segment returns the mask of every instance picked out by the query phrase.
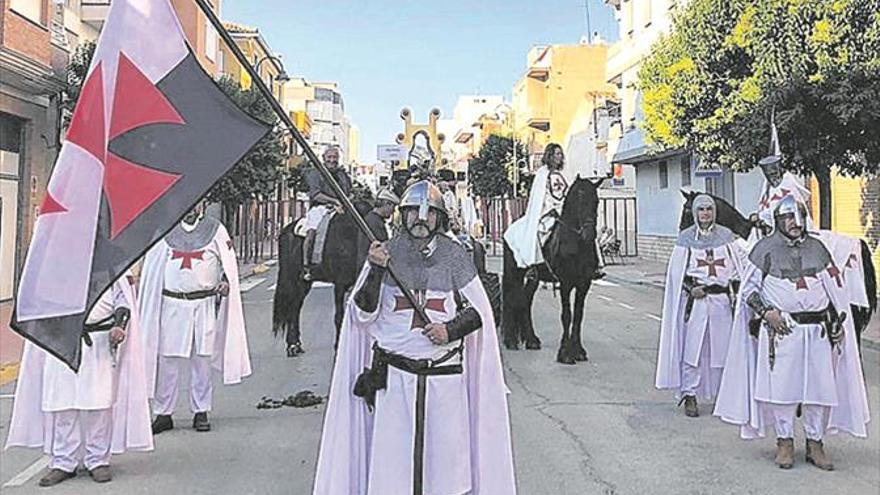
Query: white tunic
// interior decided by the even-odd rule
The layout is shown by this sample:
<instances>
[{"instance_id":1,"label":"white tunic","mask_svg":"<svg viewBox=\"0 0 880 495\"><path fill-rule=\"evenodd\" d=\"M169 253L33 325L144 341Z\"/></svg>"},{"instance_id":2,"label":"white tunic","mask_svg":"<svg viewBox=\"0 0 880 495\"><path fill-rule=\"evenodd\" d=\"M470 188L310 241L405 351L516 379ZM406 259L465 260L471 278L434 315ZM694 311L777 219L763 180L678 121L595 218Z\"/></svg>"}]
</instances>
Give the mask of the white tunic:
<instances>
[{"instance_id":1,"label":"white tunic","mask_svg":"<svg viewBox=\"0 0 880 495\"><path fill-rule=\"evenodd\" d=\"M770 370L768 354L769 335L764 327L759 336L755 400L779 404L805 403L832 406L837 404L835 385L835 370L831 347L827 335L822 337L822 325L797 325L787 315L796 312L812 312L825 310L830 302L824 286L828 276L826 272L820 272L816 277L808 276L795 281L769 276L764 279L761 293L766 302L781 311L793 328L792 333L776 339L776 355L774 368Z\"/></svg>"},{"instance_id":2,"label":"white tunic","mask_svg":"<svg viewBox=\"0 0 880 495\"><path fill-rule=\"evenodd\" d=\"M471 488L471 463L468 459L470 435L467 389L462 374L427 377L424 470L425 493L448 495L468 493ZM374 432L371 457L383 461L372 463L369 475L369 495L408 493L412 491L413 442L415 423L415 401L417 376L389 366L387 388L377 393L374 417ZM368 327L372 336L382 349L414 359L438 358L457 346L458 342L437 346L424 336L415 319L413 310L397 287L383 283L378 311L372 314L357 310L360 323L374 323ZM429 291L420 295L429 317L436 322L448 321L455 316L456 304L452 292ZM461 361L455 358L443 364L457 364Z\"/></svg>"},{"instance_id":3,"label":"white tunic","mask_svg":"<svg viewBox=\"0 0 880 495\"><path fill-rule=\"evenodd\" d=\"M42 407L43 412L54 412L72 409L81 410L96 410L110 408L113 402L113 359L110 349L109 331L89 333L93 345L83 345L80 370L76 373L58 359L49 358L44 361ZM114 314L114 309L125 304L123 295L115 284L102 295L94 307L86 322L90 324L96 323Z\"/></svg>"},{"instance_id":4,"label":"white tunic","mask_svg":"<svg viewBox=\"0 0 880 495\"><path fill-rule=\"evenodd\" d=\"M213 353L217 314L216 297L210 297L194 300L186 300L163 296L161 315L161 325L162 329L159 347L159 354L169 357L190 357L194 349L196 355L209 356ZM169 249L166 258L164 272L164 289L175 292L184 293L214 289L220 283L223 273L220 261L220 247L215 237L206 247L190 252L185 252Z\"/></svg>"},{"instance_id":5,"label":"white tunic","mask_svg":"<svg viewBox=\"0 0 880 495\"><path fill-rule=\"evenodd\" d=\"M732 311L730 297L726 294L709 294L701 299L694 299L689 320L685 322L686 328L683 362L697 367L707 329L710 335L709 344L710 368L722 368L725 361L732 322ZM729 286L732 279L737 277L737 267L732 246L728 244L712 249L703 249L689 248L689 256L686 275L694 279L697 285L712 285Z\"/></svg>"}]
</instances>

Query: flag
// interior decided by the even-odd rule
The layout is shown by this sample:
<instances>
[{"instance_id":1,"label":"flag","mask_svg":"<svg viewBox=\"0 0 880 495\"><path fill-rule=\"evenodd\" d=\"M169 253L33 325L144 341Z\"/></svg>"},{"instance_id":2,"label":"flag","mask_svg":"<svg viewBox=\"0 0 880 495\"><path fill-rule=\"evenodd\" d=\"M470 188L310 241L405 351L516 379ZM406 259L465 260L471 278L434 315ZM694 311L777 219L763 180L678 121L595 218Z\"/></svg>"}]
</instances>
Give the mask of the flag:
<instances>
[{"instance_id":1,"label":"flag","mask_svg":"<svg viewBox=\"0 0 880 495\"><path fill-rule=\"evenodd\" d=\"M247 116L222 92L200 66L186 39L168 0L115 0L110 8L64 142L48 184L23 269L11 325L14 330L77 370L81 355L81 331L87 314L101 294L159 239L270 129L267 125Z\"/></svg>"},{"instance_id":2,"label":"flag","mask_svg":"<svg viewBox=\"0 0 880 495\"><path fill-rule=\"evenodd\" d=\"M771 139L769 147L769 156L780 157L782 156L781 150L779 142L778 133L777 128L775 122L775 110L771 114Z\"/></svg>"}]
</instances>

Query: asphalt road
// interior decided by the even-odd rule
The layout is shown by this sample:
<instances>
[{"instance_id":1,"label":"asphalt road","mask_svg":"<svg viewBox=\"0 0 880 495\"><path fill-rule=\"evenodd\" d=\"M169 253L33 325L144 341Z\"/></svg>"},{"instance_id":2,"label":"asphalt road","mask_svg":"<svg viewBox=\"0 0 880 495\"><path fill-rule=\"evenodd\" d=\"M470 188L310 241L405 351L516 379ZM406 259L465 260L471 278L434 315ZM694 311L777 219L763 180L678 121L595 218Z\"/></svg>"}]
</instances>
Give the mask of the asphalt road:
<instances>
[{"instance_id":1,"label":"asphalt road","mask_svg":"<svg viewBox=\"0 0 880 495\"><path fill-rule=\"evenodd\" d=\"M711 416L711 404L701 404L701 418L686 418L669 393L653 389L653 381L661 292L653 287L604 282L590 291L583 334L590 361L573 366L558 365L554 360L560 332L558 301L550 290L540 290L535 307L536 328L546 347L539 351L503 352L504 364L508 381L519 494L652 493L657 494L823 494L836 493L877 495L880 491L880 430L876 421L871 424L869 441L842 435L827 438L826 445L838 468L830 474L803 463L803 434L796 440L797 462L793 470L783 472L773 465L774 440L740 441L737 429ZM279 398L307 389L327 396L332 360L332 290L317 287L309 297L303 314L306 354L292 359L284 357L282 342L273 340L270 330L273 271L263 275L268 278L245 294L245 308L254 375L240 386L216 386L212 433L194 433L183 393L176 418L177 429L157 436L155 453L114 456L115 481L98 486L86 474L50 489L55 494L310 494L324 407L260 410L254 406L264 395ZM9 495L47 492L36 486L44 461L39 452L16 449L0 453L0 491ZM877 351L867 349L864 359L872 412L880 412L880 358ZM0 435L5 438L12 402L12 384L0 388Z\"/></svg>"}]
</instances>

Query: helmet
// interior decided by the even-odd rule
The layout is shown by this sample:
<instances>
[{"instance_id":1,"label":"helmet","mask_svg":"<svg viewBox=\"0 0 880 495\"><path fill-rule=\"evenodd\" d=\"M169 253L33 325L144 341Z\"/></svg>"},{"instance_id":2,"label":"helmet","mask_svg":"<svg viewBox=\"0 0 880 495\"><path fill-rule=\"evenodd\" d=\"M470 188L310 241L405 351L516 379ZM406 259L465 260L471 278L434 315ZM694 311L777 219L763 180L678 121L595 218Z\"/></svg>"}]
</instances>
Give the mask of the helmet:
<instances>
[{"instance_id":1,"label":"helmet","mask_svg":"<svg viewBox=\"0 0 880 495\"><path fill-rule=\"evenodd\" d=\"M790 214L794 215L795 223L798 227L804 228L806 224L806 207L801 203L792 195L788 195L779 201L774 209L774 218L777 222L778 226L780 217Z\"/></svg>"},{"instance_id":2,"label":"helmet","mask_svg":"<svg viewBox=\"0 0 880 495\"><path fill-rule=\"evenodd\" d=\"M400 198L389 188L383 188L378 191L377 196L377 200L386 201L395 205L400 205Z\"/></svg>"},{"instance_id":3,"label":"helmet","mask_svg":"<svg viewBox=\"0 0 880 495\"><path fill-rule=\"evenodd\" d=\"M447 214L442 194L437 186L426 180L421 180L411 185L405 190L400 203L400 208L416 207L419 208L419 218L423 220L427 219L428 209L433 208L446 216Z\"/></svg>"}]
</instances>

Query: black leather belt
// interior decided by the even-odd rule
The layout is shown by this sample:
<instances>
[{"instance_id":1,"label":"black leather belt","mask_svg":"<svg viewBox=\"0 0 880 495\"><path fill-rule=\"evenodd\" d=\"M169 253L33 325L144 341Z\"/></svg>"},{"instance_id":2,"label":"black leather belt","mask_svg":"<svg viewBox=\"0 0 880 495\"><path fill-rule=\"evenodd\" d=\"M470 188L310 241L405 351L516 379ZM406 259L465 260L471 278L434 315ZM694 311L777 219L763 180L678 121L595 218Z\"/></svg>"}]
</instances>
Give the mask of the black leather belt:
<instances>
[{"instance_id":1,"label":"black leather belt","mask_svg":"<svg viewBox=\"0 0 880 495\"><path fill-rule=\"evenodd\" d=\"M176 292L164 289L162 292L163 296L184 300L196 300L211 297L217 295L217 288L212 289L181 293L183 292Z\"/></svg>"},{"instance_id":2,"label":"black leather belt","mask_svg":"<svg viewBox=\"0 0 880 495\"><path fill-rule=\"evenodd\" d=\"M389 365L406 372L421 376L433 376L459 374L463 372L462 364L440 365L461 352L461 346L456 347L437 360L425 359L412 359L389 352L374 344L373 349L373 357L371 368L365 368L362 374L357 379L353 392L355 396L362 397L371 409L375 406L375 393L386 388L388 368Z\"/></svg>"},{"instance_id":3,"label":"black leather belt","mask_svg":"<svg viewBox=\"0 0 880 495\"><path fill-rule=\"evenodd\" d=\"M821 310L823 311L790 313L791 318L797 323L803 325L824 323L828 321L829 314L828 310Z\"/></svg>"},{"instance_id":4,"label":"black leather belt","mask_svg":"<svg viewBox=\"0 0 880 495\"><path fill-rule=\"evenodd\" d=\"M726 286L718 285L712 284L714 285L696 286L703 289L706 294L725 294L729 293L729 288Z\"/></svg>"}]
</instances>

